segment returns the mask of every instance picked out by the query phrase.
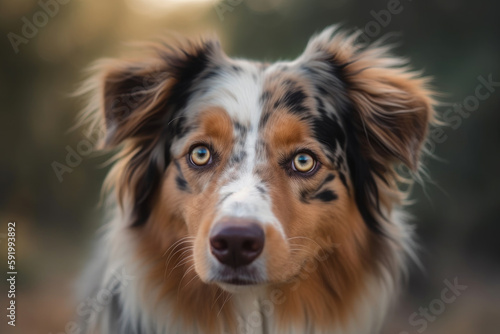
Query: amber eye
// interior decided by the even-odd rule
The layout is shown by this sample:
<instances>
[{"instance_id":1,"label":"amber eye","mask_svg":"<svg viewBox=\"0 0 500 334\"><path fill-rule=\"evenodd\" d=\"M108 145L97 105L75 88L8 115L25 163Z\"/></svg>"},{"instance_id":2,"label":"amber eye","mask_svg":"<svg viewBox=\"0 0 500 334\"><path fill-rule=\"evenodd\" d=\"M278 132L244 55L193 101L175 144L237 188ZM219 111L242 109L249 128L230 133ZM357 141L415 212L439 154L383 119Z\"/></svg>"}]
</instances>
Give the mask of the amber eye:
<instances>
[{"instance_id":1,"label":"amber eye","mask_svg":"<svg viewBox=\"0 0 500 334\"><path fill-rule=\"evenodd\" d=\"M297 171L302 173L306 173L309 172L315 168L316 162L314 158L310 155L306 153L299 153L294 157L293 162L293 168Z\"/></svg>"},{"instance_id":2,"label":"amber eye","mask_svg":"<svg viewBox=\"0 0 500 334\"><path fill-rule=\"evenodd\" d=\"M200 145L195 147L191 150L190 157L192 163L198 166L202 166L205 165L210 162L211 155L210 151L207 147L203 146Z\"/></svg>"}]
</instances>

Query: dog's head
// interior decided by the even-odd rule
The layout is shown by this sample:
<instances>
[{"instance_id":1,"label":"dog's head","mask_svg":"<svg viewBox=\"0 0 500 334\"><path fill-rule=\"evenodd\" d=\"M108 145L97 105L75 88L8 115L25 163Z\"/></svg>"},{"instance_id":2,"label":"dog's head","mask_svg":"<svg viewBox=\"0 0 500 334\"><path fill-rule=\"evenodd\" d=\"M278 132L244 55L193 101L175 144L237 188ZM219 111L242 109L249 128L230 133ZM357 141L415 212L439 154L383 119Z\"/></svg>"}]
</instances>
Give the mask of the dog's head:
<instances>
[{"instance_id":1,"label":"dog's head","mask_svg":"<svg viewBox=\"0 0 500 334\"><path fill-rule=\"evenodd\" d=\"M294 61L268 64L228 58L215 40L191 41L156 47L153 55L146 59L106 62L100 77L101 97L99 111L105 130L104 146L120 148L119 158L111 178L126 218L125 228L140 236L138 240L149 261L155 253L159 260L167 250L183 268L192 267L203 283L215 283L228 290L235 285L249 285L290 281L322 251L335 254L333 273L356 280L359 272L381 261L383 243L399 238L388 218L393 205L400 200L394 166L403 164L414 170L418 170L420 153L429 123L433 120L432 101L425 80L407 69L402 60L389 56L385 47L366 47L355 42L356 37L328 29L310 41L304 53Z\"/></svg>"}]
</instances>

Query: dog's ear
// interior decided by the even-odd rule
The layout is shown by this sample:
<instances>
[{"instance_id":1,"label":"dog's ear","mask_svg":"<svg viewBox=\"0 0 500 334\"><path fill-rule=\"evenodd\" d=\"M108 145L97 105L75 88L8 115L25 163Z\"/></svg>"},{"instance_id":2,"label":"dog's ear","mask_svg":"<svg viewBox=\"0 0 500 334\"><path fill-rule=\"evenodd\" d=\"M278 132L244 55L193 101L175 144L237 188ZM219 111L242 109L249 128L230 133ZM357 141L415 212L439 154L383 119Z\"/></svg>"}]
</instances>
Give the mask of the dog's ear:
<instances>
[{"instance_id":1,"label":"dog's ear","mask_svg":"<svg viewBox=\"0 0 500 334\"><path fill-rule=\"evenodd\" d=\"M101 95L102 103L101 108L105 131L104 144L109 147L115 146L127 138L138 136L147 131L152 121L157 122L154 117L158 117L162 105L158 102L166 99L171 79L166 70L166 64L156 57L146 61L122 61L112 60L104 69L101 76L102 86Z\"/></svg>"},{"instance_id":2,"label":"dog's ear","mask_svg":"<svg viewBox=\"0 0 500 334\"><path fill-rule=\"evenodd\" d=\"M221 49L218 41L214 39L198 42L186 41L176 42L180 45L150 45L151 55L137 60L104 60L99 65L99 74L100 116L103 121L105 133L104 146L109 147L115 146L128 138L139 138L150 135L170 121L175 113L184 107L198 76L221 56Z\"/></svg>"},{"instance_id":3,"label":"dog's ear","mask_svg":"<svg viewBox=\"0 0 500 334\"><path fill-rule=\"evenodd\" d=\"M330 79L318 79L323 89L336 95L337 108L349 108L353 110L345 110L345 117L352 119L363 153L372 164L385 166L395 163L402 163L415 171L418 167L420 154L427 132L429 124L434 121L433 94L428 88L428 79L420 77L418 73L409 70L404 59L389 55L390 47L376 45L366 46L356 42L358 35L339 32L334 28L329 28L311 40L300 60L311 68L315 68L315 72L329 72L321 74Z\"/></svg>"},{"instance_id":4,"label":"dog's ear","mask_svg":"<svg viewBox=\"0 0 500 334\"><path fill-rule=\"evenodd\" d=\"M334 27L326 30L311 39L306 49L297 62L310 76L321 98L327 99L334 110L322 113L320 124L332 124L333 114L341 117L345 134L348 165L355 190L356 201L365 219L372 228L380 230L373 212L379 211L379 188L398 178L395 172L396 165L403 164L414 171L418 170L423 143L426 138L429 124L435 120L433 106L433 93L428 87L428 79L421 77L418 73L410 71L404 59L389 55L390 48L379 44L368 46L357 41L359 34L352 34L341 32Z\"/></svg>"}]
</instances>

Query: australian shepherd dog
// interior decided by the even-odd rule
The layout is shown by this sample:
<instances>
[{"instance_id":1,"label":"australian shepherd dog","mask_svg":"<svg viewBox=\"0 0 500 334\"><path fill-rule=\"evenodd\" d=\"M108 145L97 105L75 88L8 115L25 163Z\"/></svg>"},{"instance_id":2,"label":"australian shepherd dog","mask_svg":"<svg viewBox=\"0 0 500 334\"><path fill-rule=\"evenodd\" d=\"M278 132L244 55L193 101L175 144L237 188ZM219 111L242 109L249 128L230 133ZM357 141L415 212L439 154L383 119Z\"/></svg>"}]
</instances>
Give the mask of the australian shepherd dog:
<instances>
[{"instance_id":1,"label":"australian shepherd dog","mask_svg":"<svg viewBox=\"0 0 500 334\"><path fill-rule=\"evenodd\" d=\"M115 159L105 186L110 215L97 256L84 280L87 286L83 296L105 294L94 314L83 318L88 333L167 334L306 334L377 334L413 251L412 231L402 212L408 189L421 167L421 157L429 126L435 121L433 92L428 86L429 80L411 70L405 60L391 55L391 48L381 43L365 45L357 34L330 27L312 38L297 60L265 63L227 57L216 38L180 39L141 47L138 58L102 60L95 68L96 72L81 90L91 98L83 117L101 132L101 148L114 151Z\"/></svg>"}]
</instances>

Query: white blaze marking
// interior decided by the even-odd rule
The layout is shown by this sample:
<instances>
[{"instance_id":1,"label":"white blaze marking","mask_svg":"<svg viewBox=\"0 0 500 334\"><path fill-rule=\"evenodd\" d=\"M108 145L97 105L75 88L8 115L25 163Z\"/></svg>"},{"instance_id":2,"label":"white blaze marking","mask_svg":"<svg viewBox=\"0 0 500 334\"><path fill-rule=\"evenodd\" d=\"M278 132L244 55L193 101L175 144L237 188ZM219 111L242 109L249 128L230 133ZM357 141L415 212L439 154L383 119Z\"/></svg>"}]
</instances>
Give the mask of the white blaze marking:
<instances>
[{"instance_id":1,"label":"white blaze marking","mask_svg":"<svg viewBox=\"0 0 500 334\"><path fill-rule=\"evenodd\" d=\"M221 179L230 176L231 180L220 189L220 198L224 199L220 206L217 218L225 216L246 217L255 219L264 225L270 224L284 235L283 227L272 211L271 197L261 194L256 187L263 186L261 180L255 173L255 168L258 162L257 151L257 145L259 138L259 123L263 112L260 100L263 91L264 77L263 72L254 65L247 62L241 62L242 71L231 76L231 80L223 81L221 90L231 92L231 96L219 95L218 104L225 109L233 121L237 122L247 129L246 137L243 146L245 157L242 163L233 169L229 169ZM242 152L232 152L237 154Z\"/></svg>"}]
</instances>

